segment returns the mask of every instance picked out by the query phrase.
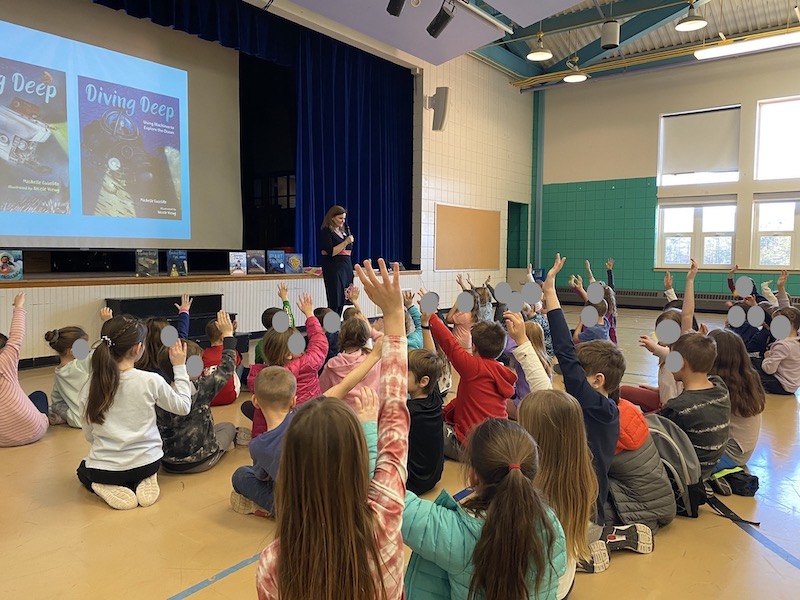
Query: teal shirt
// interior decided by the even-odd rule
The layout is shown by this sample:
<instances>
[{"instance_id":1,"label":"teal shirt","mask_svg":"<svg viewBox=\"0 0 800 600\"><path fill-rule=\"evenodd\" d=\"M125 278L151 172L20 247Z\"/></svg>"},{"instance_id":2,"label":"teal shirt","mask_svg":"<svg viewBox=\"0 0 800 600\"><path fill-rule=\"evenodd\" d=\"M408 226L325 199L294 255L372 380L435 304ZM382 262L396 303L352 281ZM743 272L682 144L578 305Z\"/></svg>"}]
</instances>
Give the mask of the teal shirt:
<instances>
[{"instance_id":1,"label":"teal shirt","mask_svg":"<svg viewBox=\"0 0 800 600\"><path fill-rule=\"evenodd\" d=\"M419 349L423 349L423 334L421 324L421 314L418 308L413 305L407 309L411 316L415 326L415 330L407 335L408 350Z\"/></svg>"}]
</instances>

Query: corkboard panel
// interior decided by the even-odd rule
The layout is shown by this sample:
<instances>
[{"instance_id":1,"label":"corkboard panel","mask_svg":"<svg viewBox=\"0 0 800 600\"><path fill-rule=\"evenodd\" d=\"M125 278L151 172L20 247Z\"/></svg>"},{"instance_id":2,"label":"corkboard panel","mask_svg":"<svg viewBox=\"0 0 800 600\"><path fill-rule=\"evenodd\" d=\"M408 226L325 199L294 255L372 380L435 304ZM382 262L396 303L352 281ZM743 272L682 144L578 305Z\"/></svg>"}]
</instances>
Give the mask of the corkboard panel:
<instances>
[{"instance_id":1,"label":"corkboard panel","mask_svg":"<svg viewBox=\"0 0 800 600\"><path fill-rule=\"evenodd\" d=\"M436 271L459 270L496 270L500 268L501 237L501 215L500 211L469 208L436 203L435 222L435 262L434 267Z\"/></svg>"}]
</instances>

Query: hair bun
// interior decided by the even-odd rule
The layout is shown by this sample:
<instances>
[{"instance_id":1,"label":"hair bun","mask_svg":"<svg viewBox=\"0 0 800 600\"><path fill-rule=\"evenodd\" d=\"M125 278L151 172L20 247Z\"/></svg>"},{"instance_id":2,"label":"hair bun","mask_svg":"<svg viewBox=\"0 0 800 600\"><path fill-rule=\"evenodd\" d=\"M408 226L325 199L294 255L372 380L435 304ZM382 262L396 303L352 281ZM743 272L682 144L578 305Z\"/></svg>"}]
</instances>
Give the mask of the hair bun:
<instances>
[{"instance_id":1,"label":"hair bun","mask_svg":"<svg viewBox=\"0 0 800 600\"><path fill-rule=\"evenodd\" d=\"M45 340L51 344L56 342L58 340L59 336L59 331L58 329L54 329L45 333L44 338Z\"/></svg>"}]
</instances>

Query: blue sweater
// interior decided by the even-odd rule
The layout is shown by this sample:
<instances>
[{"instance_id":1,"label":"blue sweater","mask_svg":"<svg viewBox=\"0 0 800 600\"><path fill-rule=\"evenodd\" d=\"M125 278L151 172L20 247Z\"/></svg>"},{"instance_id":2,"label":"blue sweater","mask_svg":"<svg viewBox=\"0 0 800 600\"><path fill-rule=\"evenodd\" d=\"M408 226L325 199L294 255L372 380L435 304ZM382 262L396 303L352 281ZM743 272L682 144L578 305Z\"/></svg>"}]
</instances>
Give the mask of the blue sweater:
<instances>
[{"instance_id":1,"label":"blue sweater","mask_svg":"<svg viewBox=\"0 0 800 600\"><path fill-rule=\"evenodd\" d=\"M593 466L598 479L599 491L597 502L598 524L604 524L604 507L609 489L608 474L619 436L619 413L616 403L590 386L587 380L587 375L577 356L570 332L562 309L548 311L547 316L549 321L555 354L562 370L566 391L577 399L581 406L587 433L588 444L593 454Z\"/></svg>"}]
</instances>

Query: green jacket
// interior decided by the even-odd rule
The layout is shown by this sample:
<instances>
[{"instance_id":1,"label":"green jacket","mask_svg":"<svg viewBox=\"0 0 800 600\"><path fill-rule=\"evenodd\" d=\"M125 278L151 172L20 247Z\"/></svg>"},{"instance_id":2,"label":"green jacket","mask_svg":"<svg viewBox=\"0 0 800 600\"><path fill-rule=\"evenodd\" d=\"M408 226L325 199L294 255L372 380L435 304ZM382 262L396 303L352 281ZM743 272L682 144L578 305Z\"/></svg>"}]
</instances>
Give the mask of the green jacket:
<instances>
[{"instance_id":1,"label":"green jacket","mask_svg":"<svg viewBox=\"0 0 800 600\"><path fill-rule=\"evenodd\" d=\"M444 489L433 502L421 499L411 492L407 492L403 517L402 533L404 541L413 551L405 576L406 595L408 600L467 600L473 571L472 558L475 546L481 535L484 519L475 517L466 512ZM559 578L565 573L567 559L565 538L561 525L552 511L547 510L556 533L551 564L544 578L538 596L533 591L534 572L531 578L531 600L556 600Z\"/></svg>"}]
</instances>

